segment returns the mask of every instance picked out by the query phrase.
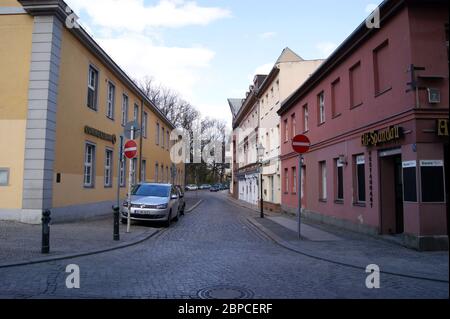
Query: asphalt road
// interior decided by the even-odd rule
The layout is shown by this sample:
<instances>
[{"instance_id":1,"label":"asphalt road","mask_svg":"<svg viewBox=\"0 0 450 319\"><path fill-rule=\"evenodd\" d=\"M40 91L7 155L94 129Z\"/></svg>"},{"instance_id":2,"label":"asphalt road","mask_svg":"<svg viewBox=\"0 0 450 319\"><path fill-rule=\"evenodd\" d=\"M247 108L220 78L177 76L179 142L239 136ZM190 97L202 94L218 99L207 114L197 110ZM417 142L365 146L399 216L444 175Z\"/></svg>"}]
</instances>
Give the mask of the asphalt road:
<instances>
[{"instance_id":1,"label":"asphalt road","mask_svg":"<svg viewBox=\"0 0 450 319\"><path fill-rule=\"evenodd\" d=\"M205 200L199 207L150 240L132 247L96 255L32 265L0 269L0 298L180 298L285 298L289 299L308 298L448 298L448 283L440 283L381 274L381 289L368 289L365 284L367 274L363 271L313 259L283 248L273 242L248 222L245 217L249 215L249 211L230 203L223 194L200 192L196 195ZM78 265L80 272L80 288L70 289L66 287L66 267L70 264Z\"/></svg>"}]
</instances>

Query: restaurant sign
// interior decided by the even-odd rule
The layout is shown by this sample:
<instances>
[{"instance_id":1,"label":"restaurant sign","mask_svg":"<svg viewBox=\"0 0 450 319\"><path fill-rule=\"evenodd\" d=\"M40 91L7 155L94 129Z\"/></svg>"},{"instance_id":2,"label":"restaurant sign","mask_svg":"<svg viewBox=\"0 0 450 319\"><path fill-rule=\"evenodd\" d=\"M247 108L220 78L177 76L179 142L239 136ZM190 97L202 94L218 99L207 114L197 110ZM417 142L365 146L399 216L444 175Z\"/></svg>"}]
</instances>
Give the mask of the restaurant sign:
<instances>
[{"instance_id":1,"label":"restaurant sign","mask_svg":"<svg viewBox=\"0 0 450 319\"><path fill-rule=\"evenodd\" d=\"M111 142L113 144L115 144L116 140L116 135L112 134L108 134L106 133L91 127L87 126L85 126L84 129L85 134L87 134L98 138L103 140Z\"/></svg>"},{"instance_id":2,"label":"restaurant sign","mask_svg":"<svg viewBox=\"0 0 450 319\"><path fill-rule=\"evenodd\" d=\"M404 136L403 128L399 126L390 126L390 127L383 129L370 132L363 134L361 138L361 142L363 146L375 146L399 140Z\"/></svg>"}]
</instances>

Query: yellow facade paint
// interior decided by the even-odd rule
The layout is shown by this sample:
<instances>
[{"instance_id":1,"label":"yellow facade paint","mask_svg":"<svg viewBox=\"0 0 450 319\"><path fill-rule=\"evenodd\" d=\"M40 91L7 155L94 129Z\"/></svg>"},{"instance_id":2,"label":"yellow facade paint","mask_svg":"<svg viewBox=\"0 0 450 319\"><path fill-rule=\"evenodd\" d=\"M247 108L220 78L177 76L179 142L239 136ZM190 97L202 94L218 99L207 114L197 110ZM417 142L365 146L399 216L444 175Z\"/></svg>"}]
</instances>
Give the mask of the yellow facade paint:
<instances>
[{"instance_id":1,"label":"yellow facade paint","mask_svg":"<svg viewBox=\"0 0 450 319\"><path fill-rule=\"evenodd\" d=\"M12 209L20 209L22 205L22 195L25 141L25 132L27 112L27 99L29 72L29 64L31 53L31 39L33 24L33 19L27 15L1 16L0 23L0 142L0 168L9 168L9 182L7 186L0 186L0 198L1 208ZM13 7L16 1L2 1L2 3Z\"/></svg>"}]
</instances>

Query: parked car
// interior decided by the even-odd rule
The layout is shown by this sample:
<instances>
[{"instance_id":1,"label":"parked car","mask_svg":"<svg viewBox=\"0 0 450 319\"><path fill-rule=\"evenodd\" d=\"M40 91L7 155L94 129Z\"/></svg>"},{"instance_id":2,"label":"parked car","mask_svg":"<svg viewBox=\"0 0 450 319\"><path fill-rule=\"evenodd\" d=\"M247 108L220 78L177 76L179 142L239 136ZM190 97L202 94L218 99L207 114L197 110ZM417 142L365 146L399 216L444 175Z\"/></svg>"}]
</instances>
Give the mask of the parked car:
<instances>
[{"instance_id":1,"label":"parked car","mask_svg":"<svg viewBox=\"0 0 450 319\"><path fill-rule=\"evenodd\" d=\"M188 184L185 189L188 191L193 191L198 190L198 186L194 184Z\"/></svg>"},{"instance_id":2,"label":"parked car","mask_svg":"<svg viewBox=\"0 0 450 319\"><path fill-rule=\"evenodd\" d=\"M180 215L184 215L185 213L185 208L186 204L185 201L183 188L179 185L177 185L175 186L178 191L179 195L179 199L180 203L179 202L180 208Z\"/></svg>"},{"instance_id":3,"label":"parked car","mask_svg":"<svg viewBox=\"0 0 450 319\"><path fill-rule=\"evenodd\" d=\"M218 184L213 185L210 189L210 192L216 192L220 191L220 185Z\"/></svg>"},{"instance_id":4,"label":"parked car","mask_svg":"<svg viewBox=\"0 0 450 319\"><path fill-rule=\"evenodd\" d=\"M203 184L198 188L201 190L206 190L211 188L211 185L209 184Z\"/></svg>"},{"instance_id":5,"label":"parked car","mask_svg":"<svg viewBox=\"0 0 450 319\"><path fill-rule=\"evenodd\" d=\"M134 186L131 191L131 209L130 214L131 220L142 221L160 221L164 222L166 227L169 227L172 220L177 221L180 215L180 200L178 191L172 184L141 183ZM128 208L130 204L126 198L122 206L122 223L127 223L128 213Z\"/></svg>"}]
</instances>

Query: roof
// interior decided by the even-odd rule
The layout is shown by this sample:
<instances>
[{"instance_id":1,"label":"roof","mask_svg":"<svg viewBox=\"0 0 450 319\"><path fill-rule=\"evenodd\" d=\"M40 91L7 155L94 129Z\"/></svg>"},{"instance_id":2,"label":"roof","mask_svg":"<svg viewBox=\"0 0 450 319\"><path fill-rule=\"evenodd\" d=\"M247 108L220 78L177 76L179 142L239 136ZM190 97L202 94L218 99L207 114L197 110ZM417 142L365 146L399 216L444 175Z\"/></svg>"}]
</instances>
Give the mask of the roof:
<instances>
[{"instance_id":1,"label":"roof","mask_svg":"<svg viewBox=\"0 0 450 319\"><path fill-rule=\"evenodd\" d=\"M346 58L350 54L362 44L360 43L380 29L367 28L365 19L344 41L299 88L284 101L277 113L281 116L286 112L297 102L318 84L326 76ZM381 24L395 14L408 0L385 0L379 5L381 21Z\"/></svg>"},{"instance_id":2,"label":"roof","mask_svg":"<svg viewBox=\"0 0 450 319\"><path fill-rule=\"evenodd\" d=\"M236 116L243 104L244 100L245 99L237 98L229 98L228 100L227 98L230 108L231 111L234 119L235 115Z\"/></svg>"},{"instance_id":3,"label":"roof","mask_svg":"<svg viewBox=\"0 0 450 319\"><path fill-rule=\"evenodd\" d=\"M157 106L153 104L150 100L134 81L125 73L89 34L80 26L79 28L67 28L81 43L87 47L90 52L111 69L118 77L122 81L132 89L150 108L152 110L165 122L174 130L175 126ZM42 1L32 0L18 0L26 12L32 16L49 15L53 15L59 19L64 25L67 18L71 13L70 11L65 9L69 6L62 0L46 0Z\"/></svg>"}]
</instances>

